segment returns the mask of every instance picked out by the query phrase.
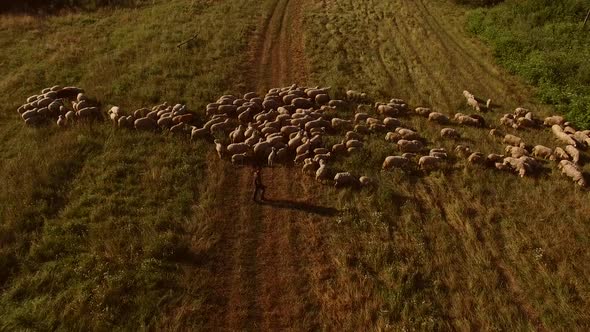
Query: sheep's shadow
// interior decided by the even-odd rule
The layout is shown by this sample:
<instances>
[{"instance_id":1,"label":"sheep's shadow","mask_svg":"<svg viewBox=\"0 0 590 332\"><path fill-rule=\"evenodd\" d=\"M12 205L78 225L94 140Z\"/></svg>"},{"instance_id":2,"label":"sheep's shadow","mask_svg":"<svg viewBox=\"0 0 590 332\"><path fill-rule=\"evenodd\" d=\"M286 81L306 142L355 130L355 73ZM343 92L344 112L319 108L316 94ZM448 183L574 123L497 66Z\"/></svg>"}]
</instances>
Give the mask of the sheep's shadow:
<instances>
[{"instance_id":1,"label":"sheep's shadow","mask_svg":"<svg viewBox=\"0 0 590 332\"><path fill-rule=\"evenodd\" d=\"M263 201L259 201L259 204L273 207L277 208L294 210L306 212L320 215L325 216L333 216L337 215L340 211L334 208L315 205L303 202L298 201L284 200L279 200L267 199Z\"/></svg>"}]
</instances>

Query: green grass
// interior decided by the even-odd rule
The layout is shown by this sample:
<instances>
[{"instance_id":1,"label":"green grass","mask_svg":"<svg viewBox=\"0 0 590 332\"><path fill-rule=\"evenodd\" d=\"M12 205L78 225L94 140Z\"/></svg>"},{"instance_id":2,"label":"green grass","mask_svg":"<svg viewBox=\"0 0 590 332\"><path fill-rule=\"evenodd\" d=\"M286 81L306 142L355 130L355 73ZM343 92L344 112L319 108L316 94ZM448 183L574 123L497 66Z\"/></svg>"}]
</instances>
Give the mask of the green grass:
<instances>
[{"instance_id":1,"label":"green grass","mask_svg":"<svg viewBox=\"0 0 590 332\"><path fill-rule=\"evenodd\" d=\"M44 87L59 84L82 86L90 96L130 111L164 101L184 103L201 115L205 104L228 92L239 93L253 84L247 81L247 44L261 17L270 10L269 2L161 0L131 9L102 8L90 13L69 13L42 18L25 15L0 15L0 207L0 330L75 330L202 329L207 321L212 280L210 254L220 237L214 230L211 210L217 207L220 193L210 191L221 175L207 162L212 146L169 135L116 130L108 124L78 125L63 131L55 126L34 129L23 126L15 110L27 97ZM549 330L584 330L590 327L587 277L590 273L589 192L578 189L549 163L545 176L527 179L467 165L462 159L430 174L378 171L385 156L398 153L383 139L384 133L367 138L366 149L348 158L338 158L330 167L372 177L380 184L374 191L335 190L323 186L321 204L337 207L342 213L336 218L319 220L330 271L310 271L326 282L317 288L319 322L313 325L333 330L532 330L540 323ZM524 105L544 116L551 110L527 93L530 87L495 67L486 47L465 35L466 9L445 1L427 4L438 20L437 24L417 1L333 1L310 4L303 27L311 70L310 84L331 85L336 96L349 88L367 91L374 100L404 97L414 106L427 105L447 114L466 110L461 94L463 88L498 101L502 109L485 116L489 123L496 123L499 113ZM402 118L402 122L419 130L432 147L454 148L455 143L438 138L440 127L420 118ZM458 127L466 143L485 153L500 152L503 146L478 129ZM528 142L557 146L547 130L516 131ZM295 188L304 192L314 187L297 180ZM197 34L198 38L180 48L175 45Z\"/></svg>"},{"instance_id":2,"label":"green grass","mask_svg":"<svg viewBox=\"0 0 590 332\"><path fill-rule=\"evenodd\" d=\"M579 189L557 171L554 164L546 163L546 172L538 178L525 178L467 165L466 160L454 160L442 171L433 172L424 176L400 171L379 172L384 156L399 154L391 144L383 141L384 133L372 135L366 143L366 149L349 158L337 160L332 166L335 171L350 171L357 175L370 175L380 184L375 191L330 191L328 197L337 197L338 207L344 212L330 239L336 261L342 262L335 285L359 312L342 320L343 327L409 330L532 330L540 324L550 330L578 330L590 327L585 276L590 270L585 247L589 245L588 192ZM339 0L315 6L307 15L307 52L312 60L315 83L333 86L339 92L351 88L366 91L378 101L400 96L410 101L412 106L427 105L450 115L457 111L468 112L459 93L466 87L500 102L502 108L484 116L489 124L498 125L499 115L525 103L539 115L548 114L550 110L526 92L530 87L521 88L518 78L494 69L486 71L493 58L482 45L468 38L460 27L465 21L467 9L444 2L427 4L450 35L439 34L430 16L424 19L413 1L390 2L378 1L354 2ZM428 140L428 148L443 147L451 152L457 143L463 143L485 153L503 153L503 145L488 136L487 130L459 127L464 139L454 142L440 139L439 131L443 126L429 124L425 118L401 118L403 123L417 129ZM520 131L507 130L524 138L528 143L558 146L547 129ZM471 67L471 75L462 73L461 68L445 63L445 59L457 59L461 65ZM453 49L453 41L466 49ZM468 57L478 51L476 61ZM477 81L488 85L480 88Z\"/></svg>"},{"instance_id":3,"label":"green grass","mask_svg":"<svg viewBox=\"0 0 590 332\"><path fill-rule=\"evenodd\" d=\"M0 287L0 330L40 329L97 330L149 328L198 328L205 318L202 306L206 296L207 271L202 268L209 245L206 225L210 222L200 211L200 204L211 204L201 194L206 175L205 159L209 150L207 143L192 143L186 138L114 130L109 124L82 125L62 130L54 126L38 129L26 128L15 110L28 96L54 84L82 86L89 95L105 103L120 105L127 112L164 101L185 103L200 115L205 104L227 91L236 91L243 80L240 68L246 58L247 37L256 26L258 6L246 1L219 2L199 1L156 1L135 9L99 9L90 13L65 13L44 18L18 14L0 16L1 109L0 116L0 170L3 175L0 181ZM192 310L190 315L174 314L178 308ZM177 44L197 34L196 39L178 48Z\"/></svg>"},{"instance_id":4,"label":"green grass","mask_svg":"<svg viewBox=\"0 0 590 332\"><path fill-rule=\"evenodd\" d=\"M588 27L582 30L582 23L588 10L587 1L576 0L560 1L527 0L525 1L507 1L493 8L475 10L469 15L468 29L488 43L493 49L498 62L512 72L523 77L531 84L537 86L539 99L543 102L556 105L558 110L579 126L586 128L590 127L590 61L590 50L587 46L590 42Z\"/></svg>"}]
</instances>

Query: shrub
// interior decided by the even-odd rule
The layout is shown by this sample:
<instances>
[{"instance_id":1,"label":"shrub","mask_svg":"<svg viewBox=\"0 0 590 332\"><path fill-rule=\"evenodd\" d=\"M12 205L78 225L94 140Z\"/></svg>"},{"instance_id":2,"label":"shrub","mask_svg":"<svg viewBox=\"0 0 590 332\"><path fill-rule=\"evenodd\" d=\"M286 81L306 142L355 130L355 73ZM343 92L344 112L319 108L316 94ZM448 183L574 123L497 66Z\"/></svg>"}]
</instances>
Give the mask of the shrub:
<instances>
[{"instance_id":1,"label":"shrub","mask_svg":"<svg viewBox=\"0 0 590 332\"><path fill-rule=\"evenodd\" d=\"M580 30L582 21L588 9L583 0L569 0L557 2L545 0L526 0L524 1L509 1L495 7L487 9L480 8L471 12L468 19L468 30L477 35L490 44L499 63L506 67L510 72L522 76L530 83L538 87L537 93L542 102L552 104L580 127L590 128L590 64L587 60L590 56L590 50L587 46L590 42L590 34Z\"/></svg>"}]
</instances>

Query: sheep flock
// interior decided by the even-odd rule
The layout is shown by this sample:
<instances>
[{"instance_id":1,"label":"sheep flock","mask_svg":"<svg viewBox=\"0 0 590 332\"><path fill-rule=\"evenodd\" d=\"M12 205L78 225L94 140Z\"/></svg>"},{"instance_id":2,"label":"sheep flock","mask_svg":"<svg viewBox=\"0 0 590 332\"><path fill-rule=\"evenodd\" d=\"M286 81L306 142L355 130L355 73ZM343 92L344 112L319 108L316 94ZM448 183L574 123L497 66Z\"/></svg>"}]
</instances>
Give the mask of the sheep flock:
<instances>
[{"instance_id":1,"label":"sheep flock","mask_svg":"<svg viewBox=\"0 0 590 332\"><path fill-rule=\"evenodd\" d=\"M55 86L43 89L39 95L30 96L17 110L26 125L39 126L53 122L64 128L80 122L110 120L117 128L144 131L166 131L195 140L204 140L213 143L218 156L236 165L294 165L321 183L333 184L337 187L370 187L376 185L373 178L333 167L334 158L344 158L363 149L368 135L381 135L392 147L392 155L386 157L382 165L382 171L395 170L430 172L442 169L456 158L466 159L467 164L491 168L525 177L539 174L547 163L554 163L558 170L580 186L586 187L586 181L581 169L582 160L580 151L590 146L590 131L578 131L561 116L556 115L540 120L526 108L518 108L500 118L498 126L489 126L481 115L456 113L453 118L425 107L411 108L403 99L392 99L388 102L369 103L366 93L348 90L344 99L332 99L329 88L291 86L271 89L262 97L253 91L242 95L223 95L217 101L206 106L205 115L189 111L185 105L165 103L128 112L117 106L110 107L105 113L97 101L87 97L82 88ZM425 117L432 126L439 126L441 139L457 141L462 137L460 127L467 126L489 131L489 135L505 144L505 149L487 156L467 145L457 144L452 152L440 147L428 147L428 141L418 132L400 121L412 116ZM521 137L503 132L502 127L518 130L541 130L545 128L553 134L557 143L563 146L554 149L524 141ZM471 93L463 91L467 105L478 113L490 110L491 100L482 103ZM342 137L338 144L326 144L326 135ZM350 118L338 117L351 109L355 112Z\"/></svg>"}]
</instances>

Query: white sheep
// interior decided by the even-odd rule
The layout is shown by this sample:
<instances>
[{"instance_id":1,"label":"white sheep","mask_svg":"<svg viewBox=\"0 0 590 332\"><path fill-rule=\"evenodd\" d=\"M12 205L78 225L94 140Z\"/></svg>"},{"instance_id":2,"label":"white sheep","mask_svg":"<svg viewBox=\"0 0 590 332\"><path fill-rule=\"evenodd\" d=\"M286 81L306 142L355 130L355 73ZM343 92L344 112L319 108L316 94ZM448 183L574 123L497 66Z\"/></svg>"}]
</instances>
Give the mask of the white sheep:
<instances>
[{"instance_id":1,"label":"white sheep","mask_svg":"<svg viewBox=\"0 0 590 332\"><path fill-rule=\"evenodd\" d=\"M389 142L397 143L402 138L400 134L396 132L388 132L385 137L385 140Z\"/></svg>"},{"instance_id":2,"label":"white sheep","mask_svg":"<svg viewBox=\"0 0 590 332\"><path fill-rule=\"evenodd\" d=\"M467 159L470 164L478 164L480 165L485 164L486 160L485 156L480 152L473 152Z\"/></svg>"},{"instance_id":3,"label":"white sheep","mask_svg":"<svg viewBox=\"0 0 590 332\"><path fill-rule=\"evenodd\" d=\"M502 142L505 144L506 144L514 146L520 146L524 143L523 142L522 138L519 137L514 135L508 134L507 133L504 137Z\"/></svg>"},{"instance_id":4,"label":"white sheep","mask_svg":"<svg viewBox=\"0 0 590 332\"><path fill-rule=\"evenodd\" d=\"M410 164L411 163L409 159L402 156L390 156L386 157L382 165L382 170L390 170L394 168L406 169L409 168Z\"/></svg>"},{"instance_id":5,"label":"white sheep","mask_svg":"<svg viewBox=\"0 0 590 332\"><path fill-rule=\"evenodd\" d=\"M548 117L547 116L544 120L544 125L547 126L560 125L564 124L565 120L562 116L556 115Z\"/></svg>"},{"instance_id":6,"label":"white sheep","mask_svg":"<svg viewBox=\"0 0 590 332\"><path fill-rule=\"evenodd\" d=\"M337 187L354 186L358 184L358 179L355 177L350 174L352 173L346 172L339 172L341 173L337 173L334 177L335 187Z\"/></svg>"},{"instance_id":7,"label":"white sheep","mask_svg":"<svg viewBox=\"0 0 590 332\"><path fill-rule=\"evenodd\" d=\"M415 108L415 113L418 115L425 117L429 117L430 113L432 112L430 108L422 107L419 107Z\"/></svg>"},{"instance_id":8,"label":"white sheep","mask_svg":"<svg viewBox=\"0 0 590 332\"><path fill-rule=\"evenodd\" d=\"M443 138L455 139L459 139L460 137L460 135L455 129L451 128L442 128L440 132L440 136Z\"/></svg>"},{"instance_id":9,"label":"white sheep","mask_svg":"<svg viewBox=\"0 0 590 332\"><path fill-rule=\"evenodd\" d=\"M420 141L416 140L410 140L402 139L397 142L398 149L403 152L418 152L423 149L423 145Z\"/></svg>"},{"instance_id":10,"label":"white sheep","mask_svg":"<svg viewBox=\"0 0 590 332\"><path fill-rule=\"evenodd\" d=\"M319 163L320 166L319 167L316 172L316 180L322 182L323 182L330 179L330 172L325 161L323 160L322 159Z\"/></svg>"},{"instance_id":11,"label":"white sheep","mask_svg":"<svg viewBox=\"0 0 590 332\"><path fill-rule=\"evenodd\" d=\"M367 188L365 187L370 187L374 185L374 181L370 178L367 176L362 176L359 178L359 182L361 186Z\"/></svg>"},{"instance_id":12,"label":"white sheep","mask_svg":"<svg viewBox=\"0 0 590 332\"><path fill-rule=\"evenodd\" d=\"M537 145L533 147L532 154L533 156L544 159L555 160L555 158L553 154L553 150L551 148L541 145Z\"/></svg>"},{"instance_id":13,"label":"white sheep","mask_svg":"<svg viewBox=\"0 0 590 332\"><path fill-rule=\"evenodd\" d=\"M515 158L520 158L520 157L528 155L528 154L527 150L522 147L510 146L510 145L505 147L505 153Z\"/></svg>"},{"instance_id":14,"label":"white sheep","mask_svg":"<svg viewBox=\"0 0 590 332\"><path fill-rule=\"evenodd\" d=\"M249 153L248 152L244 152L244 153L232 155L231 160L232 164L237 165L242 165L251 157Z\"/></svg>"},{"instance_id":15,"label":"white sheep","mask_svg":"<svg viewBox=\"0 0 590 332\"><path fill-rule=\"evenodd\" d=\"M567 145L565 148L565 150L567 153L571 158L574 164L578 164L580 160L580 152L578 149L571 145Z\"/></svg>"},{"instance_id":16,"label":"white sheep","mask_svg":"<svg viewBox=\"0 0 590 332\"><path fill-rule=\"evenodd\" d=\"M60 127L65 127L66 125L66 119L63 115L59 115L57 121L57 125Z\"/></svg>"},{"instance_id":17,"label":"white sheep","mask_svg":"<svg viewBox=\"0 0 590 332\"><path fill-rule=\"evenodd\" d=\"M237 154L239 154L247 152L251 150L251 146L245 143L231 143L233 144L229 144L226 148L227 152L232 155Z\"/></svg>"},{"instance_id":18,"label":"white sheep","mask_svg":"<svg viewBox=\"0 0 590 332\"><path fill-rule=\"evenodd\" d=\"M383 119L383 125L388 128L391 129L395 128L401 125L401 123L398 119L390 117L385 117L387 118Z\"/></svg>"},{"instance_id":19,"label":"white sheep","mask_svg":"<svg viewBox=\"0 0 590 332\"><path fill-rule=\"evenodd\" d=\"M423 156L419 158L418 164L422 170L427 171L431 171L435 170L439 168L439 165L442 159L432 156Z\"/></svg>"},{"instance_id":20,"label":"white sheep","mask_svg":"<svg viewBox=\"0 0 590 332\"><path fill-rule=\"evenodd\" d=\"M558 125L553 125L551 129L554 135L557 139L563 143L568 145L577 146L578 143L570 136L566 133L564 131L562 127Z\"/></svg>"},{"instance_id":21,"label":"white sheep","mask_svg":"<svg viewBox=\"0 0 590 332\"><path fill-rule=\"evenodd\" d=\"M556 147L554 151L554 156L556 159L557 160L570 160L571 158L567 152L563 149L560 147Z\"/></svg>"},{"instance_id":22,"label":"white sheep","mask_svg":"<svg viewBox=\"0 0 590 332\"><path fill-rule=\"evenodd\" d=\"M447 124L450 122L449 118L445 115L439 112L433 112L428 115L428 120L432 122L435 122L441 124Z\"/></svg>"},{"instance_id":23,"label":"white sheep","mask_svg":"<svg viewBox=\"0 0 590 332\"><path fill-rule=\"evenodd\" d=\"M472 152L470 148L467 146L460 144L461 145L457 145L454 150L460 157L465 158L466 158L471 155Z\"/></svg>"},{"instance_id":24,"label":"white sheep","mask_svg":"<svg viewBox=\"0 0 590 332\"><path fill-rule=\"evenodd\" d=\"M575 182L579 185L583 187L586 187L587 183L586 182L583 174L579 167L572 162L567 160L562 160L558 166L560 170L561 168L562 173L569 177Z\"/></svg>"},{"instance_id":25,"label":"white sheep","mask_svg":"<svg viewBox=\"0 0 590 332\"><path fill-rule=\"evenodd\" d=\"M316 172L319 167L319 163L314 161L310 158L306 158L304 161L304 164L302 168L303 173L306 175L312 176L316 174Z\"/></svg>"}]
</instances>

